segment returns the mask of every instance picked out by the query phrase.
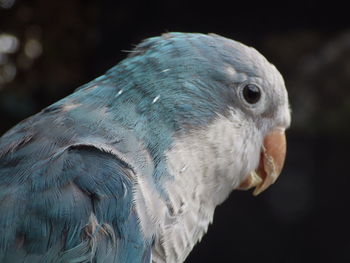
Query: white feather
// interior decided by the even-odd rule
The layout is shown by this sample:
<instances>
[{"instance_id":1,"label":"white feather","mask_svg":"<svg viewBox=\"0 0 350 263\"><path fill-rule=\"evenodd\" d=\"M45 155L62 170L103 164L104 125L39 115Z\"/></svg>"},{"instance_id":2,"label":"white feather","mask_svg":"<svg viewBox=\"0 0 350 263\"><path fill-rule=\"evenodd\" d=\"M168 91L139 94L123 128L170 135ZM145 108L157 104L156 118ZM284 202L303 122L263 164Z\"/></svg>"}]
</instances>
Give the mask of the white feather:
<instances>
[{"instance_id":1,"label":"white feather","mask_svg":"<svg viewBox=\"0 0 350 263\"><path fill-rule=\"evenodd\" d=\"M139 214L142 229L148 236L154 231L156 238L154 247L152 251L153 262L183 262L193 247L207 231L209 225L212 221L215 207L224 201L232 190L237 187L245 175L257 166L259 158L261 143L261 139L258 131L248 125L241 125L244 118L239 113L235 112L229 118L221 116L206 129L196 131L189 135L177 137L174 145L167 153L167 163L169 171L174 179L166 182L165 187L170 199L170 204L165 204L163 199L155 192L153 186L140 178L138 180L137 199L143 199L142 203L137 204L137 210ZM169 211L170 206L173 211ZM155 230L151 225L155 225Z\"/></svg>"}]
</instances>

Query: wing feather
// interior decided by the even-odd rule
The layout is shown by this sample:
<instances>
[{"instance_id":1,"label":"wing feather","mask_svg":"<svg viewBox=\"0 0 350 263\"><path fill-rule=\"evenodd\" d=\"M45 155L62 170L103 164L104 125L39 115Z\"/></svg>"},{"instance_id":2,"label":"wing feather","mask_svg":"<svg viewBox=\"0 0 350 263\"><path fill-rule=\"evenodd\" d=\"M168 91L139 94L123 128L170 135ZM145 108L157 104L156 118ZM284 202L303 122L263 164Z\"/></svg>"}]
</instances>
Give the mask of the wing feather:
<instances>
[{"instance_id":1,"label":"wing feather","mask_svg":"<svg viewBox=\"0 0 350 263\"><path fill-rule=\"evenodd\" d=\"M0 139L0 262L105 262L150 262L150 246L143 238L138 223L138 219L133 208L133 196L134 172L128 164L113 153L103 150L103 146L97 145L74 144L63 147L56 146L53 141L26 130L28 126L21 124L14 130Z\"/></svg>"}]
</instances>

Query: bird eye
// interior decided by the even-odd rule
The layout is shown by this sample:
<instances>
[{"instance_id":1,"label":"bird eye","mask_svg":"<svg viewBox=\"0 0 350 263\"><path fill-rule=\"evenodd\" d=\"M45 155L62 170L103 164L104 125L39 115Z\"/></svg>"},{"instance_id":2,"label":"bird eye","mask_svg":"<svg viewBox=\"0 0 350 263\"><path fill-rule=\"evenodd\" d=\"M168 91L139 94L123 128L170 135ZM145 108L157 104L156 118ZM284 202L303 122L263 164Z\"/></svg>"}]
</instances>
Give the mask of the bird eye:
<instances>
[{"instance_id":1,"label":"bird eye","mask_svg":"<svg viewBox=\"0 0 350 263\"><path fill-rule=\"evenodd\" d=\"M259 101L261 97L261 93L260 89L257 85L253 84L248 84L243 87L243 96L246 101L250 104L254 104L258 102Z\"/></svg>"}]
</instances>

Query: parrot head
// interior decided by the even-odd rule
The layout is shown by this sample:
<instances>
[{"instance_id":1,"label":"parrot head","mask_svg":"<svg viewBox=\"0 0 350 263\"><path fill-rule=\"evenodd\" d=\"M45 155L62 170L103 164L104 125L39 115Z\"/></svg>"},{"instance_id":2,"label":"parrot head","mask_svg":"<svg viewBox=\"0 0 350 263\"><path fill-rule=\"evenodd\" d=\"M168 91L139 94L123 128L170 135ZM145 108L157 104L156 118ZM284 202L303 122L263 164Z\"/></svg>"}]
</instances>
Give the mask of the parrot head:
<instances>
[{"instance_id":1,"label":"parrot head","mask_svg":"<svg viewBox=\"0 0 350 263\"><path fill-rule=\"evenodd\" d=\"M255 187L253 194L257 195L266 189L275 182L283 167L286 151L285 131L290 125L290 114L287 91L282 77L278 70L270 63L256 50L240 43L214 34L205 35L201 34L168 33L161 36L147 39L137 46L128 57L126 67L134 73L134 79L138 80L138 75L148 76L147 80L143 78L138 88L143 90L143 102L148 96L153 108L144 108L144 112L160 117L161 121L174 129L177 139L175 144L185 140L189 145L192 138L200 136L203 146L207 144L217 149L215 158L231 159L234 163L242 165L232 165L236 171L231 179L234 189L247 189ZM224 151L227 155L221 156Z\"/></svg>"},{"instance_id":2,"label":"parrot head","mask_svg":"<svg viewBox=\"0 0 350 263\"><path fill-rule=\"evenodd\" d=\"M147 39L138 45L118 68L131 73L141 96L138 111L148 118L148 124L155 121L150 137L154 140L150 144L159 146L168 130L172 130L170 146L165 149L167 171L173 177L162 184L167 197L164 214L160 204L155 207L146 203L145 208L138 207L139 214L152 215L154 224L160 225L153 253L154 257L164 258L164 255L171 255L181 263L196 242L201 239L212 219L215 207L226 199L232 190L255 188L253 195L259 194L275 182L282 169L286 153L285 130L289 127L291 119L287 91L282 77L278 70L256 50L240 43L214 34L198 34L168 33L158 37ZM142 187L143 183L139 182L140 192L145 192L150 186ZM145 223L142 227L146 233L151 223ZM176 220L169 220L169 209ZM153 203L157 202L158 196L151 198ZM141 199L145 196L151 196L143 193Z\"/></svg>"}]
</instances>

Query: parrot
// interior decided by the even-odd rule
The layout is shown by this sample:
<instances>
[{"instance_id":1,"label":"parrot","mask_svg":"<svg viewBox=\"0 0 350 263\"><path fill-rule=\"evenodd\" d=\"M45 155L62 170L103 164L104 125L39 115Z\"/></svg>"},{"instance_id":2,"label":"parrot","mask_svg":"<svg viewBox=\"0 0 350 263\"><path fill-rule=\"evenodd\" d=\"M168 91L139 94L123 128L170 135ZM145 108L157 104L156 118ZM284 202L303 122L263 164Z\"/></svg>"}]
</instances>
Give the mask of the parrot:
<instances>
[{"instance_id":1,"label":"parrot","mask_svg":"<svg viewBox=\"0 0 350 263\"><path fill-rule=\"evenodd\" d=\"M168 263L183 262L208 229L213 220L215 208L227 199L232 191L253 189L253 195L258 195L276 181L284 165L286 150L285 130L290 127L291 117L288 95L282 75L270 62L254 48L216 34L170 32L145 39L128 52L127 57L102 75L76 89L73 93L19 123L0 138L0 263L27 263L78 263L83 262L106 263Z\"/></svg>"}]
</instances>

